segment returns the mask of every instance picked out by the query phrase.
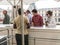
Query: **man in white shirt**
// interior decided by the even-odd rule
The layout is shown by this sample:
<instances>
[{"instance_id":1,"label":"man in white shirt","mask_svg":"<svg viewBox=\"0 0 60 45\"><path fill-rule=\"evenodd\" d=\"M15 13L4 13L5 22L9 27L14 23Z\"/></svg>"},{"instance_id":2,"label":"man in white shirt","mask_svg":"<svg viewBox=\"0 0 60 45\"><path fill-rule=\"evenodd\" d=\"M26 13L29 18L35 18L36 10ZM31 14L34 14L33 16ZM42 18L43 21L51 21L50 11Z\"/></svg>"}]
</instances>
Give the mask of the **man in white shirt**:
<instances>
[{"instance_id":1,"label":"man in white shirt","mask_svg":"<svg viewBox=\"0 0 60 45\"><path fill-rule=\"evenodd\" d=\"M45 22L47 27L56 27L56 22L54 17L53 16L52 11L47 11L46 15L47 17L46 21Z\"/></svg>"},{"instance_id":2,"label":"man in white shirt","mask_svg":"<svg viewBox=\"0 0 60 45\"><path fill-rule=\"evenodd\" d=\"M26 15L28 18L31 26L32 21L32 17L33 17L29 10L26 11Z\"/></svg>"}]
</instances>

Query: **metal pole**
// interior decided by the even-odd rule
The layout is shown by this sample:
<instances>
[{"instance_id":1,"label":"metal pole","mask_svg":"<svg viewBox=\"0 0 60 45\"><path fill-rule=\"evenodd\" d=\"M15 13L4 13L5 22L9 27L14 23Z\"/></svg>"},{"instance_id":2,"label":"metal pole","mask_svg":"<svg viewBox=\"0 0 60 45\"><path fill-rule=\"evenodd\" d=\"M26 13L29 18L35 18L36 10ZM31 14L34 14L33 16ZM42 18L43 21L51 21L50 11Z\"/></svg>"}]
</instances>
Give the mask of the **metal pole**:
<instances>
[{"instance_id":1,"label":"metal pole","mask_svg":"<svg viewBox=\"0 0 60 45\"><path fill-rule=\"evenodd\" d=\"M13 8L14 10L13 9L14 17L13 18L17 17L16 16L16 7L15 8L14 6L16 6L15 4L15 0L14 1L14 5Z\"/></svg>"},{"instance_id":2,"label":"metal pole","mask_svg":"<svg viewBox=\"0 0 60 45\"><path fill-rule=\"evenodd\" d=\"M19 4L20 2L20 0L16 3Z\"/></svg>"},{"instance_id":3,"label":"metal pole","mask_svg":"<svg viewBox=\"0 0 60 45\"><path fill-rule=\"evenodd\" d=\"M12 5L14 5L8 0L6 0Z\"/></svg>"},{"instance_id":4,"label":"metal pole","mask_svg":"<svg viewBox=\"0 0 60 45\"><path fill-rule=\"evenodd\" d=\"M14 7L15 5L15 0L14 1Z\"/></svg>"},{"instance_id":5,"label":"metal pole","mask_svg":"<svg viewBox=\"0 0 60 45\"><path fill-rule=\"evenodd\" d=\"M13 38L14 40L13 36L14 38L13 33L13 29L11 30L12 38L12 45L13 45Z\"/></svg>"},{"instance_id":6,"label":"metal pole","mask_svg":"<svg viewBox=\"0 0 60 45\"><path fill-rule=\"evenodd\" d=\"M15 2L13 2L14 4L11 3L10 0L6 0L13 6L13 19L18 15L16 15L17 13L16 14L17 10L18 9L14 8L14 6L17 6L20 1L21 0L19 0L17 4L16 5L16 0L12 0Z\"/></svg>"},{"instance_id":7,"label":"metal pole","mask_svg":"<svg viewBox=\"0 0 60 45\"><path fill-rule=\"evenodd\" d=\"M21 23L22 27L22 45L24 45L24 24L23 13L23 0L21 0L21 21L22 25Z\"/></svg>"},{"instance_id":8,"label":"metal pole","mask_svg":"<svg viewBox=\"0 0 60 45\"><path fill-rule=\"evenodd\" d=\"M7 37L8 40L8 45L10 45L9 34L9 29L7 29L8 36L7 34L8 38Z\"/></svg>"}]
</instances>

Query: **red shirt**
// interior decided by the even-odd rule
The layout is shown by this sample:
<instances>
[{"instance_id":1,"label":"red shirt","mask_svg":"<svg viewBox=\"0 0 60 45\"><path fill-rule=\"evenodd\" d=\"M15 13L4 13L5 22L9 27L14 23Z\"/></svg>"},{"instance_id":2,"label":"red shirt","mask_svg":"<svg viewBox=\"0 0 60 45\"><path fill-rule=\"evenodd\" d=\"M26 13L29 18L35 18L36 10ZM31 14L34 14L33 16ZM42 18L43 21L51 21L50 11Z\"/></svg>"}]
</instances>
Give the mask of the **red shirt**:
<instances>
[{"instance_id":1,"label":"red shirt","mask_svg":"<svg viewBox=\"0 0 60 45\"><path fill-rule=\"evenodd\" d=\"M34 15L32 18L32 21L35 27L36 26L43 26L43 20L42 16L41 16L37 14L38 15Z\"/></svg>"}]
</instances>

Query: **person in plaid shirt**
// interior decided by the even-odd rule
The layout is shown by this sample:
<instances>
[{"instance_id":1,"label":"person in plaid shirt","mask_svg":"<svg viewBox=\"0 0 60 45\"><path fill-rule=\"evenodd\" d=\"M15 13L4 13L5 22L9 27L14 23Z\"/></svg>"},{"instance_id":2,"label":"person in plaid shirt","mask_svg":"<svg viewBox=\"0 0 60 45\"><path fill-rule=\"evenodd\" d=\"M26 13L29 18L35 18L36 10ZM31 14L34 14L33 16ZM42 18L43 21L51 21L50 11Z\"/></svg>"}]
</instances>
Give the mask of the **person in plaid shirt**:
<instances>
[{"instance_id":1,"label":"person in plaid shirt","mask_svg":"<svg viewBox=\"0 0 60 45\"><path fill-rule=\"evenodd\" d=\"M33 15L32 20L32 26L41 27L43 26L43 20L42 16L39 15L36 9L33 9L32 12Z\"/></svg>"}]
</instances>

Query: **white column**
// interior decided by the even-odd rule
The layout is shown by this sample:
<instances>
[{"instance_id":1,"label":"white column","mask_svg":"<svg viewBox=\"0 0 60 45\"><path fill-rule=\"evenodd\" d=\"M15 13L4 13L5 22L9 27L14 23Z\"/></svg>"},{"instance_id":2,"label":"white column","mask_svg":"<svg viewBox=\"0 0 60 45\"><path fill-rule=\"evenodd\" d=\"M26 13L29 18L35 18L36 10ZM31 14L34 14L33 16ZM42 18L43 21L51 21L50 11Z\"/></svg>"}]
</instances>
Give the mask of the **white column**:
<instances>
[{"instance_id":1,"label":"white column","mask_svg":"<svg viewBox=\"0 0 60 45\"><path fill-rule=\"evenodd\" d=\"M21 0L21 14L22 18L21 16L22 21L21 19L22 25L22 45L24 45L24 24L23 13L23 0Z\"/></svg>"}]
</instances>

